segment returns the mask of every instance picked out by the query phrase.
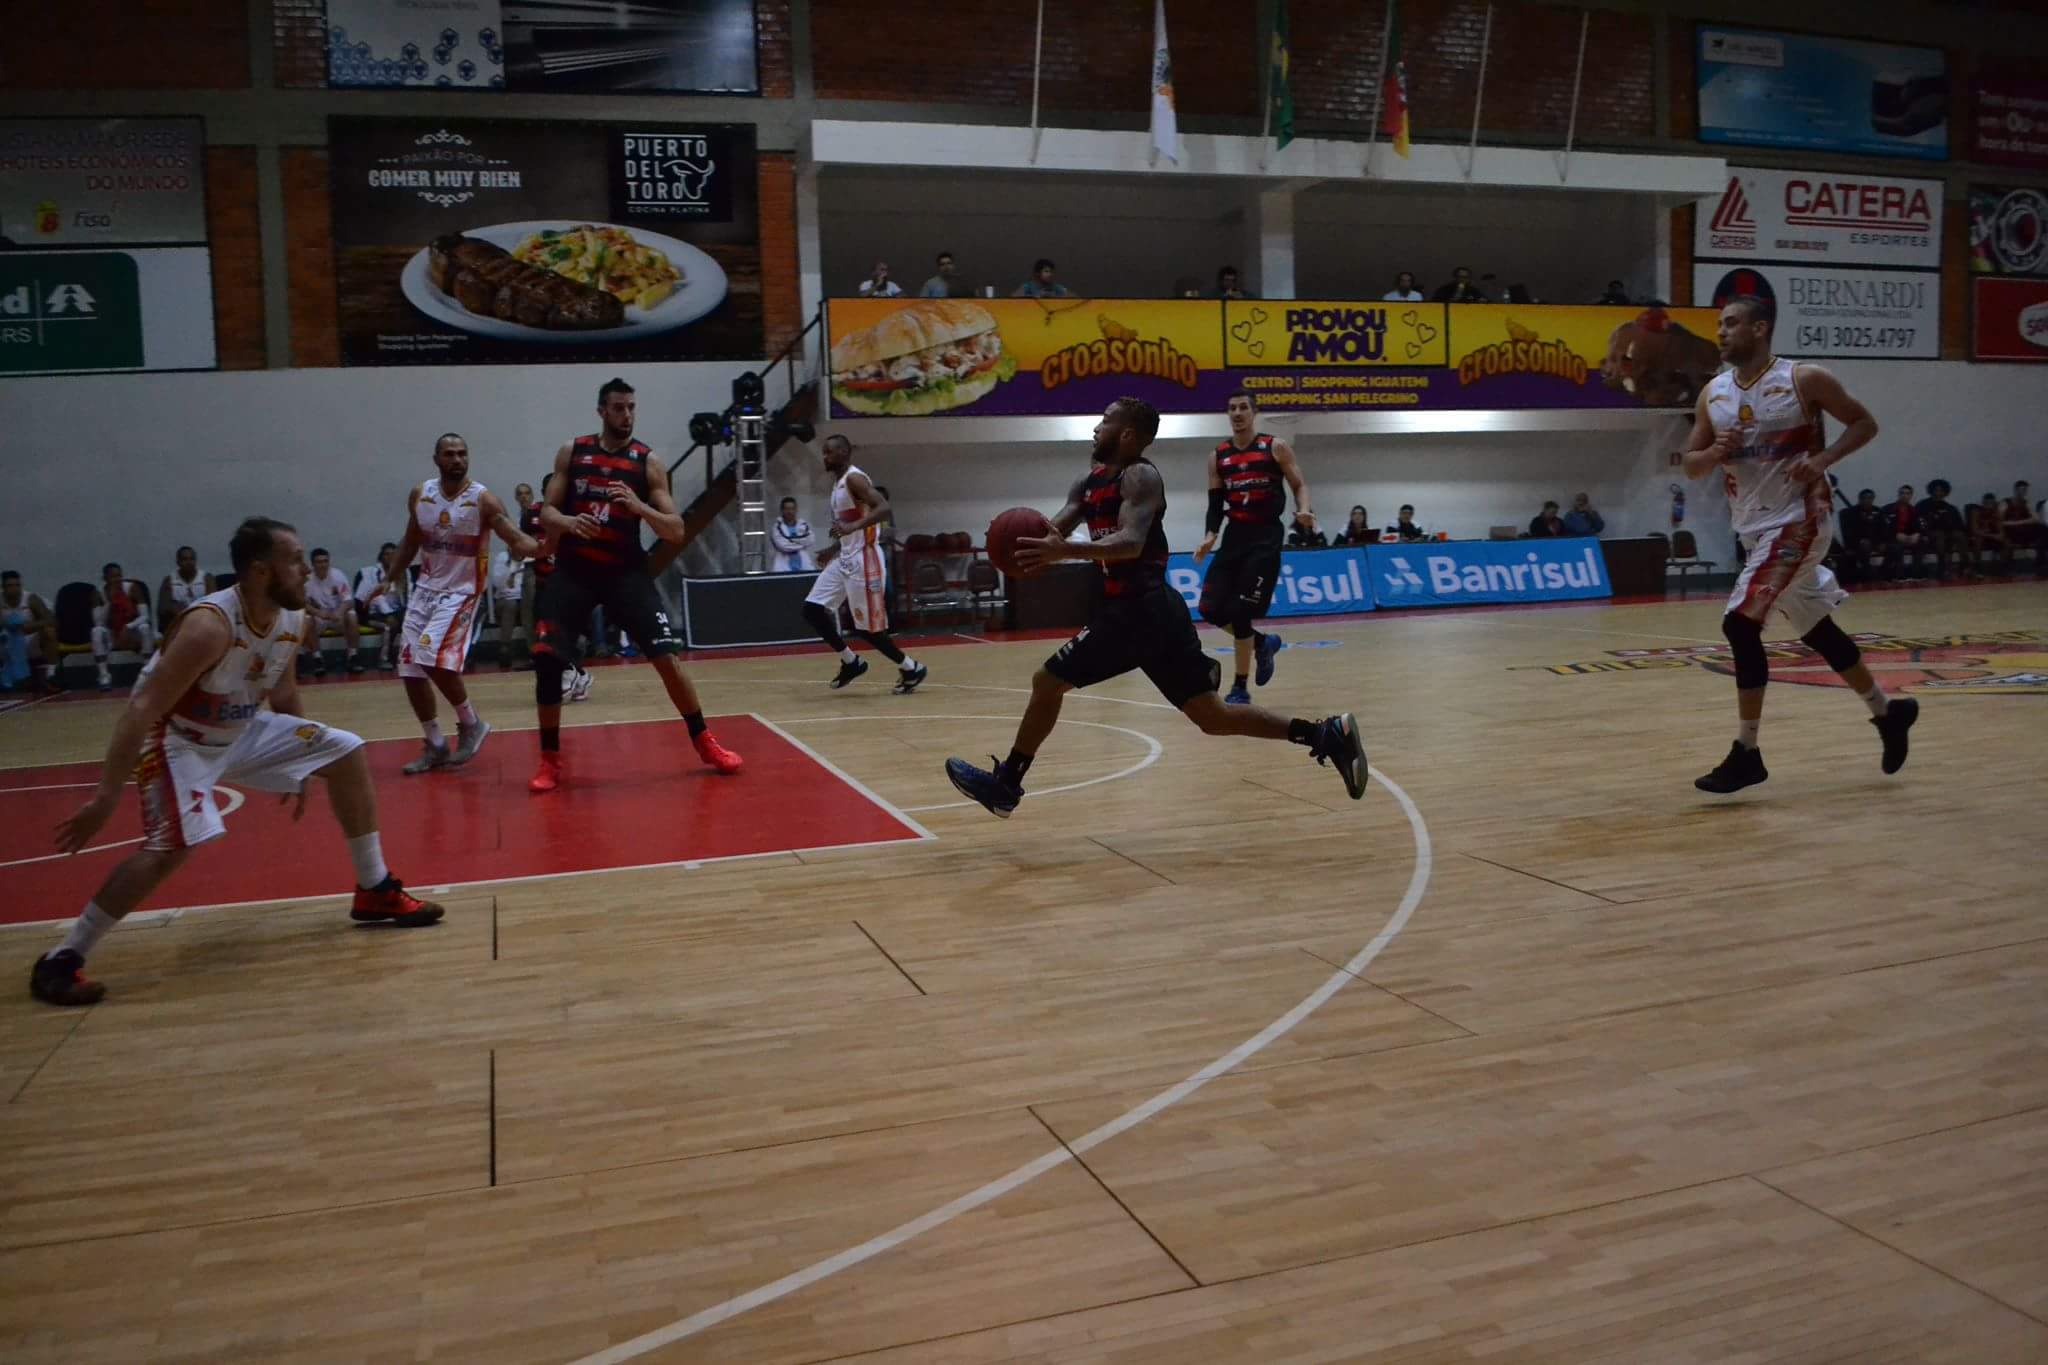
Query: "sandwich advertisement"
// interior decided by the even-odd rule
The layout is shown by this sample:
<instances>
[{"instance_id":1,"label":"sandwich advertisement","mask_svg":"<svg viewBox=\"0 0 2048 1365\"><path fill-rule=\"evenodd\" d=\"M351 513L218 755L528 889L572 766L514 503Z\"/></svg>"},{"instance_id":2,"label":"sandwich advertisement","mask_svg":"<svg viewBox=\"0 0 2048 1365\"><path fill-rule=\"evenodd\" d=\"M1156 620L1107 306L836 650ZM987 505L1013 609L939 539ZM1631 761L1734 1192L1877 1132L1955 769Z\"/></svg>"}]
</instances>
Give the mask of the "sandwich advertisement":
<instances>
[{"instance_id":1,"label":"sandwich advertisement","mask_svg":"<svg viewBox=\"0 0 2048 1365\"><path fill-rule=\"evenodd\" d=\"M1219 412L1234 389L1249 389L1266 410L1325 411L1686 407L1719 367L1712 310L1320 300L834 299L827 305L832 416L1081 415L1099 412L1120 395L1140 396L1164 413Z\"/></svg>"},{"instance_id":2,"label":"sandwich advertisement","mask_svg":"<svg viewBox=\"0 0 2048 1365\"><path fill-rule=\"evenodd\" d=\"M331 118L329 144L338 322L343 362L352 365L522 363L760 359L763 344L754 133L750 126Z\"/></svg>"},{"instance_id":3,"label":"sandwich advertisement","mask_svg":"<svg viewBox=\"0 0 2048 1365\"><path fill-rule=\"evenodd\" d=\"M1822 149L1833 152L1940 160L1948 156L1949 76L1943 50L1831 37L1703 24L1697 27L1696 62L1698 134L1701 142Z\"/></svg>"}]
</instances>

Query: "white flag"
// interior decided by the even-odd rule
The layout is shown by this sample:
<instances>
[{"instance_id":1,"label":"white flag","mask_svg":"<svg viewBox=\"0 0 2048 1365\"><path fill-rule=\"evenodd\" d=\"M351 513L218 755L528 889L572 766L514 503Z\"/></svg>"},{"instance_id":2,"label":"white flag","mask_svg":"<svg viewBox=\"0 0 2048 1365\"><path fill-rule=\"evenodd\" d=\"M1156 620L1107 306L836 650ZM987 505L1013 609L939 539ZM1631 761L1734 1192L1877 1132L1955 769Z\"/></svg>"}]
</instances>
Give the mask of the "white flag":
<instances>
[{"instance_id":1,"label":"white flag","mask_svg":"<svg viewBox=\"0 0 2048 1365\"><path fill-rule=\"evenodd\" d=\"M1151 136L1154 152L1165 156L1177 165L1179 149L1171 61L1168 46L1163 0L1155 0L1155 38L1151 77L1152 98L1151 109Z\"/></svg>"}]
</instances>

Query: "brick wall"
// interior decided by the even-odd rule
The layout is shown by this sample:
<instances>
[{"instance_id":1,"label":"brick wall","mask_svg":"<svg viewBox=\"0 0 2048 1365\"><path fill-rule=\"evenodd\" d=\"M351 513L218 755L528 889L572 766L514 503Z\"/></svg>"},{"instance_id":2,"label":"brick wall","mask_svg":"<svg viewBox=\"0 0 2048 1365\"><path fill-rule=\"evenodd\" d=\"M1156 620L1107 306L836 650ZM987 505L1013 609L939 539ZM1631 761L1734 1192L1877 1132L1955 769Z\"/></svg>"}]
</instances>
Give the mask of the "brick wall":
<instances>
[{"instance_id":1,"label":"brick wall","mask_svg":"<svg viewBox=\"0 0 2048 1365\"><path fill-rule=\"evenodd\" d=\"M250 84L247 0L68 0L64 3L14 4L7 6L7 32L0 44L0 85L14 89L60 90L185 89L245 88Z\"/></svg>"},{"instance_id":2,"label":"brick wall","mask_svg":"<svg viewBox=\"0 0 2048 1365\"><path fill-rule=\"evenodd\" d=\"M290 317L291 365L298 367L335 366L340 364L337 327L327 152L317 148L288 148L283 151L281 168L285 203L288 300Z\"/></svg>"},{"instance_id":3,"label":"brick wall","mask_svg":"<svg viewBox=\"0 0 2048 1365\"><path fill-rule=\"evenodd\" d=\"M279 88L322 88L326 81L326 0L272 0L272 33L274 81Z\"/></svg>"},{"instance_id":4,"label":"brick wall","mask_svg":"<svg viewBox=\"0 0 2048 1365\"><path fill-rule=\"evenodd\" d=\"M796 230L795 191L795 156L786 152L761 152L757 164L758 208L765 356L773 356L803 327Z\"/></svg>"},{"instance_id":5,"label":"brick wall","mask_svg":"<svg viewBox=\"0 0 2048 1365\"><path fill-rule=\"evenodd\" d=\"M770 98L788 98L794 95L793 43L789 0L756 0L757 59L762 96Z\"/></svg>"},{"instance_id":6,"label":"brick wall","mask_svg":"<svg viewBox=\"0 0 2048 1365\"><path fill-rule=\"evenodd\" d=\"M256 152L252 147L214 146L206 150L206 200L211 259L218 365L224 369L258 369L267 364L261 232L258 208Z\"/></svg>"}]
</instances>

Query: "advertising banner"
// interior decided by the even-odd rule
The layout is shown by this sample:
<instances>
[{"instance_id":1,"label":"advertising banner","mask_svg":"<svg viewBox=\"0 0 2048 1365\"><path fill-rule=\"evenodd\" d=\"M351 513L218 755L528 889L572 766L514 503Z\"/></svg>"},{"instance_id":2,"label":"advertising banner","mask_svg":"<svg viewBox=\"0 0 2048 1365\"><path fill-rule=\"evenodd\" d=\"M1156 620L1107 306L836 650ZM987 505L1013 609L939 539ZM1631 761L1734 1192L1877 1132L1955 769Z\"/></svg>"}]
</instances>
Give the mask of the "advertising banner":
<instances>
[{"instance_id":1,"label":"advertising banner","mask_svg":"<svg viewBox=\"0 0 2048 1365\"><path fill-rule=\"evenodd\" d=\"M1592 537L1532 540L1444 542L1364 546L1373 594L1380 608L1438 607L1474 604L1530 602L1598 598L1612 595L1600 542Z\"/></svg>"},{"instance_id":2,"label":"advertising banner","mask_svg":"<svg viewBox=\"0 0 2048 1365\"><path fill-rule=\"evenodd\" d=\"M1266 617L1286 617L1365 612L1375 609L1364 548L1347 547L1310 550L1291 550L1283 552L1280 576ZM1203 573L1213 561L1208 559L1197 569L1190 554L1176 552L1168 557L1167 581L1183 596L1191 612L1198 608Z\"/></svg>"},{"instance_id":3,"label":"advertising banner","mask_svg":"<svg viewBox=\"0 0 2048 1365\"><path fill-rule=\"evenodd\" d=\"M1702 200L1695 215L1694 257L1702 259L1777 260L1826 265L1865 265L1940 269L1943 182L1891 178L1849 173L1774 170L1732 167L1727 187L1718 197Z\"/></svg>"},{"instance_id":4,"label":"advertising banner","mask_svg":"<svg viewBox=\"0 0 2048 1365\"><path fill-rule=\"evenodd\" d=\"M330 120L329 140L339 328L344 363L353 365L651 361L762 358L763 340L754 132L751 126L337 118Z\"/></svg>"},{"instance_id":5,"label":"advertising banner","mask_svg":"<svg viewBox=\"0 0 2048 1365\"><path fill-rule=\"evenodd\" d=\"M1704 142L1826 149L1833 152L1943 160L1948 156L1948 73L1943 50L1810 35L1703 24L1697 27L1697 95L1699 138Z\"/></svg>"},{"instance_id":6,"label":"advertising banner","mask_svg":"<svg viewBox=\"0 0 2048 1365\"><path fill-rule=\"evenodd\" d=\"M1738 295L1762 295L1773 299L1778 310L1773 345L1778 354L1799 357L1855 357L1876 359L1939 358L1940 277L1939 273L1875 270L1839 270L1768 264L1733 266L1707 263L1695 265L1695 298L1711 299L1716 309Z\"/></svg>"},{"instance_id":7,"label":"advertising banner","mask_svg":"<svg viewBox=\"0 0 2048 1365\"><path fill-rule=\"evenodd\" d=\"M0 375L68 374L136 370L209 369L217 365L209 253L205 246L95 251L91 250L0 252Z\"/></svg>"},{"instance_id":8,"label":"advertising banner","mask_svg":"<svg viewBox=\"0 0 2048 1365\"><path fill-rule=\"evenodd\" d=\"M2034 188L1972 185L1969 190L1971 270L1983 274L2048 276L2048 192Z\"/></svg>"},{"instance_id":9,"label":"advertising banner","mask_svg":"<svg viewBox=\"0 0 2048 1365\"><path fill-rule=\"evenodd\" d=\"M2048 362L2048 281L2040 278L1979 276L1972 279L1972 359L1982 360Z\"/></svg>"},{"instance_id":10,"label":"advertising banner","mask_svg":"<svg viewBox=\"0 0 2048 1365\"><path fill-rule=\"evenodd\" d=\"M115 244L204 244L208 239L204 187L204 122L198 118L50 118L0 118L0 248L88 247Z\"/></svg>"},{"instance_id":11,"label":"advertising banner","mask_svg":"<svg viewBox=\"0 0 2048 1365\"><path fill-rule=\"evenodd\" d=\"M1974 81L1973 119L1968 158L1977 161L2048 171L2048 78L1982 75Z\"/></svg>"},{"instance_id":12,"label":"advertising banner","mask_svg":"<svg viewBox=\"0 0 2048 1365\"><path fill-rule=\"evenodd\" d=\"M1098 413L1121 394L1141 397L1165 413L1220 412L1232 390L1244 387L1268 410L1325 411L1683 407L1719 367L1712 310L1585 306L1397 304L1375 302L1064 299L835 299L828 304L832 416L1071 415Z\"/></svg>"}]
</instances>

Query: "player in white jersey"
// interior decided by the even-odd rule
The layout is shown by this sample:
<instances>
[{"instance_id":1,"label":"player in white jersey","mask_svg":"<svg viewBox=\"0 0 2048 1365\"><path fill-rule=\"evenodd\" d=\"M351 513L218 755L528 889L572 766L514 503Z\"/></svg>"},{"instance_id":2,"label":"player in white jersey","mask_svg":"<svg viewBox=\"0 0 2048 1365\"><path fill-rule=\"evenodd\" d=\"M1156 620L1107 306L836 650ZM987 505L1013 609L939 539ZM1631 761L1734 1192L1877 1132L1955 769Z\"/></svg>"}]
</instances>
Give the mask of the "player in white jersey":
<instances>
[{"instance_id":1,"label":"player in white jersey","mask_svg":"<svg viewBox=\"0 0 2048 1365\"><path fill-rule=\"evenodd\" d=\"M541 547L535 539L518 528L497 496L469 477L469 451L464 437L448 432L436 440L433 459L439 473L410 492L405 530L386 580L395 585L417 554L422 568L409 599L397 669L423 733L422 753L401 770L408 775L466 763L477 751L492 727L478 716L468 698L462 672L488 583L488 538L495 532L520 560L537 556ZM457 709L458 735L453 751L439 729L434 693L437 689Z\"/></svg>"},{"instance_id":2,"label":"player in white jersey","mask_svg":"<svg viewBox=\"0 0 2048 1365\"><path fill-rule=\"evenodd\" d=\"M357 884L350 918L416 928L440 920L443 907L411 897L383 862L373 787L359 736L303 718L293 664L308 631L304 591L309 568L302 542L288 523L251 517L237 529L230 547L237 584L202 598L177 617L162 646L141 672L108 747L97 789L85 805L57 828L57 846L67 854L84 849L111 816L131 776L140 790L144 833L140 847L111 872L74 922L63 944L37 959L29 984L34 997L55 1005L90 1005L102 998L105 988L81 975L85 958L106 933L173 873L193 848L226 832L212 790L223 782L299 797L294 819L303 814L305 779L321 777L348 844Z\"/></svg>"},{"instance_id":3,"label":"player in white jersey","mask_svg":"<svg viewBox=\"0 0 2048 1365\"><path fill-rule=\"evenodd\" d=\"M887 583L886 560L879 542L879 526L888 516L889 506L863 471L851 464L852 446L846 436L827 436L823 448L823 466L835 479L831 492L832 522L820 572L806 600L802 614L824 642L839 654L841 665L830 687L843 688L869 670L866 661L850 648L838 630L837 613L842 603L848 607L857 634L898 667L901 675L893 691L902 695L912 692L928 677L928 669L905 655L889 635L886 605Z\"/></svg>"},{"instance_id":4,"label":"player in white jersey","mask_svg":"<svg viewBox=\"0 0 2048 1365\"><path fill-rule=\"evenodd\" d=\"M1830 614L1848 597L1822 562L1832 542L1832 503L1826 470L1875 438L1878 423L1829 370L1776 357L1772 350L1776 308L1769 299L1746 295L1727 302L1718 320L1721 356L1729 367L1709 382L1700 395L1683 467L1690 479L1721 468L1734 528L1746 558L1723 619L1723 633L1731 645L1737 688L1739 731L1726 760L1694 783L1701 790L1724 794L1767 780L1758 740L1768 667L1761 631L1773 610L1783 616L1866 704L1883 743L1882 772L1895 773L1907 759L1907 732L1918 715L1915 699L1887 699L1851 640ZM1825 441L1824 415L1844 424L1832 445Z\"/></svg>"}]
</instances>

